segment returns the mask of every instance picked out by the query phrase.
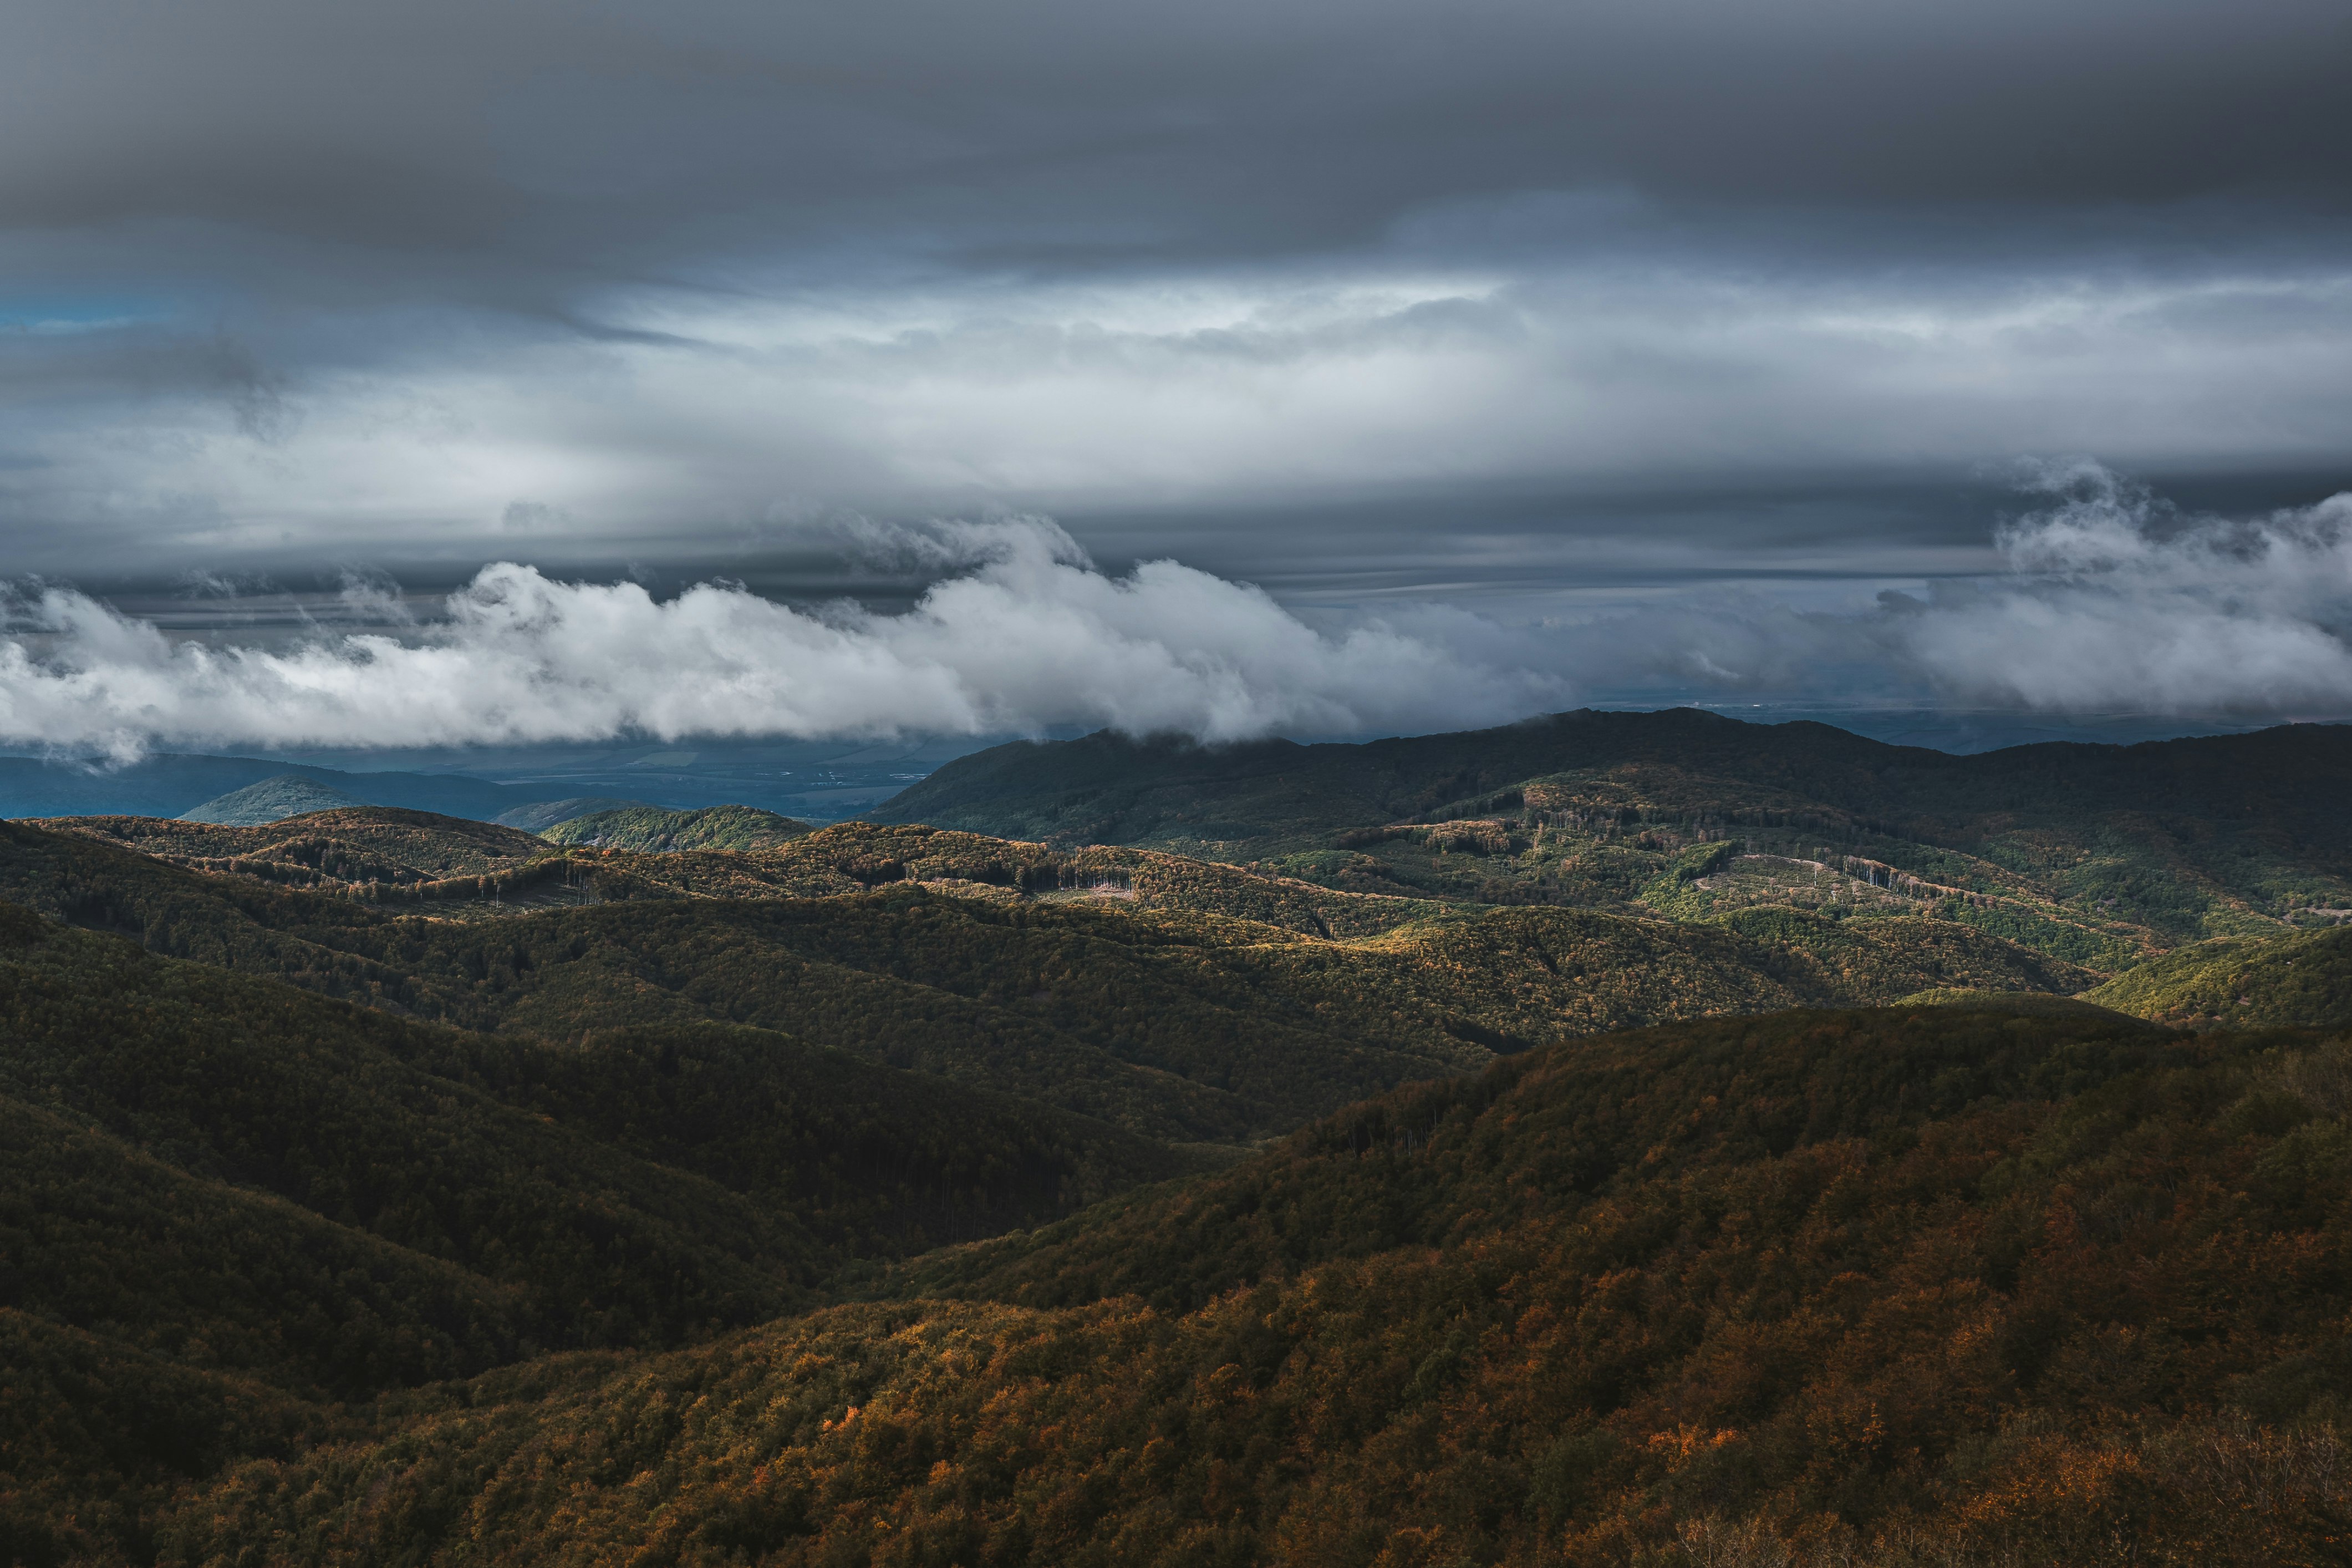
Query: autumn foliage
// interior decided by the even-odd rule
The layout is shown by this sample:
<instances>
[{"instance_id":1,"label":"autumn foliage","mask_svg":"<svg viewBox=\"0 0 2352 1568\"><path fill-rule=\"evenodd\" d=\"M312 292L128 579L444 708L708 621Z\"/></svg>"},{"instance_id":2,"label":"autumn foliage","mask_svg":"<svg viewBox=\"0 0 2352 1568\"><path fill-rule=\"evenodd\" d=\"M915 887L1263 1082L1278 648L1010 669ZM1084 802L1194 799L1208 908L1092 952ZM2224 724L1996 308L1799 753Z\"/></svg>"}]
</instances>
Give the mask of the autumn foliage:
<instances>
[{"instance_id":1,"label":"autumn foliage","mask_svg":"<svg viewBox=\"0 0 2352 1568\"><path fill-rule=\"evenodd\" d=\"M850 1301L673 1351L575 1352L394 1395L341 1419L209 1395L256 1447L145 1493L137 1535L164 1563L500 1561L834 1563L2341 1563L2352 1489L2339 1433L2352 1393L2345 1306L2352 1274L2352 1047L2305 1034L2178 1036L2118 1018L1929 1008L1713 1021L1564 1045L1354 1107L1227 1171L1138 1190L1050 1226L839 1279ZM97 1528L54 1540L103 1558L128 1546Z\"/></svg>"}]
</instances>

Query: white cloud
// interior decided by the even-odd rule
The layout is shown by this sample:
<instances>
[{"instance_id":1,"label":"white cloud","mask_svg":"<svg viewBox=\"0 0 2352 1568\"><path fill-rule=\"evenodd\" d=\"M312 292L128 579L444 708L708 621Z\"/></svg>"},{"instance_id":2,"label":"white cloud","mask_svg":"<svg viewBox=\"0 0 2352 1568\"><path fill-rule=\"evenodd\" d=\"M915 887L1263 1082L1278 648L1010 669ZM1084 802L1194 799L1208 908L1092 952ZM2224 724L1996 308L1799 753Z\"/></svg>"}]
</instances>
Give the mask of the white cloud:
<instances>
[{"instance_id":1,"label":"white cloud","mask_svg":"<svg viewBox=\"0 0 2352 1568\"><path fill-rule=\"evenodd\" d=\"M2025 481L2046 503L1995 531L2001 573L1937 583L1918 595L1885 591L1871 607L1806 613L1753 596L1668 604L1626 616L1597 618L1564 631L1562 654L1586 686L1832 698L1864 697L2061 712L2134 712L2183 716L2352 717L2352 491L2308 507L2243 520L2186 516L2098 464L2083 460L2032 468Z\"/></svg>"},{"instance_id":2,"label":"white cloud","mask_svg":"<svg viewBox=\"0 0 2352 1568\"><path fill-rule=\"evenodd\" d=\"M663 603L635 584L557 583L527 565L493 564L448 600L446 622L404 638L373 632L321 636L285 650L178 642L77 592L49 589L16 606L17 635L0 644L0 738L128 756L153 744L405 746L603 738L618 733L825 736L1002 732L1071 723L1205 738L1438 728L1507 720L1559 700L1564 684L1529 671L1465 658L1444 644L1370 620L1329 636L1308 627L1259 590L1160 560L1116 580L1092 569L1060 529L1034 519L943 527L932 547L977 563L935 585L910 614L882 616L848 605L804 613L725 584L703 584Z\"/></svg>"},{"instance_id":3,"label":"white cloud","mask_svg":"<svg viewBox=\"0 0 2352 1568\"><path fill-rule=\"evenodd\" d=\"M2033 481L2058 503L2002 528L1997 541L2012 575L1972 591L1949 592L1891 617L1891 641L1945 690L1977 700L2053 710L2132 710L2177 713L2352 713L2352 491L2314 505L2244 521L2179 517L2157 498L2091 462L2043 469Z\"/></svg>"},{"instance_id":4,"label":"white cloud","mask_svg":"<svg viewBox=\"0 0 2352 1568\"><path fill-rule=\"evenodd\" d=\"M1400 257L1351 257L1202 281L1181 277L940 290L843 285L780 300L722 291L617 294L579 305L605 332L430 312L350 334L263 316L250 349L152 331L89 334L79 348L0 343L0 402L13 416L0 461L0 539L21 569L87 574L134 557L178 565L280 567L350 557L485 561L543 538L572 562L729 559L773 541L759 525L782 495L868 512L916 515L990 506L1171 518L1158 549L1174 549L1188 518L1372 497L1676 484L1741 487L1772 474L1950 473L1994 455L2053 446L2168 468L2302 468L2338 460L2352 412L2352 274L2326 267L2237 278L2131 279L2102 260L1953 279L1606 253L1447 272Z\"/></svg>"},{"instance_id":5,"label":"white cloud","mask_svg":"<svg viewBox=\"0 0 2352 1568\"><path fill-rule=\"evenodd\" d=\"M664 602L634 583L564 583L512 562L486 567L430 625L401 625L404 605L383 583L352 582L346 607L369 631L322 629L289 648L179 642L81 594L53 588L17 600L0 647L0 742L128 755L152 745L397 747L700 735L831 737L1027 732L1066 724L1204 738L1443 731L1507 721L1597 694L1872 696L2063 711L2352 716L2352 495L2245 521L2185 517L2094 463L2039 468L2029 480L2048 503L1998 531L2005 573L1831 614L1710 595L1560 627L1512 627L1440 604L1307 624L1263 591L1162 559L1115 578L1097 570L1063 529L1038 517L902 526L836 521L834 536L854 552L940 577L909 614L882 616L850 604L795 610L726 583L706 583Z\"/></svg>"}]
</instances>

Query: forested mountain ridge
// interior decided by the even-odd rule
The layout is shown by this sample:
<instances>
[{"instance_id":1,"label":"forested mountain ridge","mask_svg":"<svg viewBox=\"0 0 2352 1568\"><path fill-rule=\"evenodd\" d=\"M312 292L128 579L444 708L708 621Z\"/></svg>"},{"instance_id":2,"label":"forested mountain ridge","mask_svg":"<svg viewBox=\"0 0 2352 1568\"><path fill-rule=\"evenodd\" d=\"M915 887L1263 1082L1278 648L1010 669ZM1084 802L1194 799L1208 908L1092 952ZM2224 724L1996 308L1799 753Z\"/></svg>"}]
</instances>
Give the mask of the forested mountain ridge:
<instances>
[{"instance_id":1,"label":"forested mountain ridge","mask_svg":"<svg viewBox=\"0 0 2352 1568\"><path fill-rule=\"evenodd\" d=\"M635 808L664 809L633 798L608 796L577 796L551 801L536 802L504 811L491 820L501 826L516 827L536 834L586 815Z\"/></svg>"},{"instance_id":2,"label":"forested mountain ridge","mask_svg":"<svg viewBox=\"0 0 2352 1568\"><path fill-rule=\"evenodd\" d=\"M646 898L828 897L909 881L967 896L1041 900L1107 899L1147 907L1227 915L1328 936L1382 931L1453 907L1440 901L1340 891L1301 880L1157 852L1098 847L1074 852L929 827L839 824L818 830L751 808L721 807L698 812L641 811L592 815L536 835L495 825L386 808L361 807L315 812L262 826L209 825L177 819L111 816L26 820L23 827L96 841L179 867L313 892L339 893L389 911L487 919L547 908ZM0 865L0 887L24 885L30 860L58 861L58 853L29 853L33 840L19 839L15 866Z\"/></svg>"},{"instance_id":3,"label":"forested mountain ridge","mask_svg":"<svg viewBox=\"0 0 2352 1568\"><path fill-rule=\"evenodd\" d=\"M811 831L757 812L625 812L561 839L407 811L347 807L247 828L115 817L0 826L0 1562L35 1565L510 1563L1489 1565L2012 1568L2015 1563L2336 1563L2351 1533L2352 1047L2336 1036L2249 1024L2342 1025L2347 932L2292 931L2277 897L2311 921L2342 911L2328 732L2276 731L2252 751L2158 754L2155 789L2093 803L2104 750L2060 747L1968 779L1834 732L1780 734L1672 715L1568 720L1402 749L1356 781L1316 774L1367 750L1268 747L1179 755L1132 806L1256 826L1208 860L1161 849L868 822ZM1152 748L1080 743L1106 779ZM2254 752L2303 773L2238 777Z\"/></svg>"},{"instance_id":4,"label":"forested mountain ridge","mask_svg":"<svg viewBox=\"0 0 2352 1568\"><path fill-rule=\"evenodd\" d=\"M867 816L1070 844L1097 842L1163 848L1246 864L1339 888L1493 902L1532 901L1697 918L1758 904L1909 909L1966 922L2075 962L2111 970L2200 936L2268 933L2352 904L2352 828L2332 805L2352 771L2352 726L2295 725L2245 735L2118 747L2051 743L1967 756L1880 744L1821 724L1753 725L1681 709L1655 713L1572 712L1491 731L1339 746L1265 742L1219 748L1101 734L1069 742L1016 742L953 762Z\"/></svg>"},{"instance_id":5,"label":"forested mountain ridge","mask_svg":"<svg viewBox=\"0 0 2352 1568\"><path fill-rule=\"evenodd\" d=\"M344 1405L574 1347L675 1347L816 1301L819 1282L843 1266L1047 1220L1126 1186L1202 1168L1202 1159L1038 1104L882 1068L767 1031L719 1026L607 1029L566 1044L423 1026L247 975L172 960L0 903L0 1563L59 1563L93 1529L144 1561L138 1518L152 1498L225 1463L355 1430Z\"/></svg>"},{"instance_id":6,"label":"forested mountain ridge","mask_svg":"<svg viewBox=\"0 0 2352 1568\"><path fill-rule=\"evenodd\" d=\"M1304 1003L1265 1013L1252 943L1288 933L1203 916L1171 925L1083 906L1008 910L912 887L824 900L651 898L471 922L389 913L363 901L176 868L79 835L0 823L0 893L73 923L129 935L154 952L289 982L325 994L470 1028L530 1029L568 1041L589 1030L711 1021L765 1025L878 1061L1027 1094L1170 1137L1254 1137L1391 1082L1478 1065L1489 1049L1421 1020L1368 1046L1315 1020Z\"/></svg>"},{"instance_id":7,"label":"forested mountain ridge","mask_svg":"<svg viewBox=\"0 0 2352 1568\"><path fill-rule=\"evenodd\" d=\"M1680 923L1537 908L1452 911L1397 923L1386 910L1371 935L1345 941L1208 911L1056 888L1068 863L1038 847L908 829L830 829L759 855L593 856L552 884L596 892L614 868L649 863L674 878L821 874L868 890L822 899L629 898L462 922L159 863L82 834L0 824L0 892L74 922L131 935L154 951L284 980L327 994L473 1029L520 1030L568 1040L589 1029L715 1022L759 1025L879 1062L1032 1097L1156 1136L1210 1141L1259 1138L1401 1081L1476 1068L1495 1053L1631 1024L1790 1005L1887 1002L1935 985L2074 991L2096 977L1956 923L1765 911L1726 924ZM1126 860L1129 892L1303 912L1364 900L1216 868L1122 851L1076 862L1090 879ZM940 885L1013 893L1033 871L1055 886L1011 900L934 893ZM946 868L966 879L908 879Z\"/></svg>"},{"instance_id":8,"label":"forested mountain ridge","mask_svg":"<svg viewBox=\"0 0 2352 1568\"><path fill-rule=\"evenodd\" d=\"M519 1320L544 1343L670 1342L703 1324L771 1312L845 1257L907 1249L1069 1210L1121 1185L1179 1173L1193 1163L1112 1128L981 1089L950 1088L807 1046L775 1032L712 1026L604 1029L570 1043L476 1034L392 1017L247 974L152 956L118 938L76 931L0 904L1 1096L145 1152L192 1177L271 1194L331 1220L518 1289Z\"/></svg>"},{"instance_id":9,"label":"forested mountain ridge","mask_svg":"<svg viewBox=\"0 0 2352 1568\"><path fill-rule=\"evenodd\" d=\"M0 889L58 918L0 907L0 1555L30 1563L604 1560L647 1550L677 1563L1570 1562L2093 1563L2120 1539L2148 1563L2315 1563L2352 1521L2341 1300L2352 1285L2345 1047L2308 1034L2179 1033L2054 997L2097 977L1953 920L1762 906L1696 921L1379 898L1129 847L1070 851L924 828L847 826L751 852L562 849L499 830L370 812L341 830L430 868L542 867L582 901L497 913L373 902L352 883L297 886L135 852L194 825L0 826ZM2341 944L2294 938L2208 948L2297 1006ZM1241 1164L1175 1143L1276 1139ZM1965 1005L1843 1011L1927 991Z\"/></svg>"},{"instance_id":10,"label":"forested mountain ridge","mask_svg":"<svg viewBox=\"0 0 2352 1568\"><path fill-rule=\"evenodd\" d=\"M1070 849L931 827L843 823L735 854L687 851L659 860L623 853L586 863L598 878L626 877L628 891L641 897L663 890L709 896L834 896L911 882L937 891L998 901L1050 903L1099 901L1139 910L1218 915L1315 935L1339 937L1370 934L1453 910L1468 913L1452 902L1333 889L1312 882L1162 852L1098 846Z\"/></svg>"},{"instance_id":11,"label":"forested mountain ridge","mask_svg":"<svg viewBox=\"0 0 2352 1568\"><path fill-rule=\"evenodd\" d=\"M1678 766L1864 816L1913 821L1957 834L1982 812L2157 810L2221 820L2258 818L2308 831L2340 853L2347 836L2314 789L2352 768L2352 725L2287 725L2249 734L2115 746L2060 742L1966 755L1882 743L1822 723L1750 724L1691 708L1648 712L1575 710L1489 730L1346 744L1276 741L1207 746L1171 739L1136 741L1107 731L1072 742L1016 742L953 760L866 816L956 826L958 816L1029 812L1101 824L1110 830L1037 836L1065 841L1153 842L1192 810L1230 804L1255 839L1429 813L1531 777L1641 763Z\"/></svg>"},{"instance_id":12,"label":"forested mountain ridge","mask_svg":"<svg viewBox=\"0 0 2352 1568\"><path fill-rule=\"evenodd\" d=\"M662 852L695 849L754 850L771 847L811 832L809 824L749 806L719 805L685 811L635 805L572 816L541 829L541 837L551 843Z\"/></svg>"},{"instance_id":13,"label":"forested mountain ridge","mask_svg":"<svg viewBox=\"0 0 2352 1568\"><path fill-rule=\"evenodd\" d=\"M2224 940L2186 948L2157 957L2085 994L2086 1000L2140 1016L2185 1026L2352 1026L2352 930L2340 929L2261 940Z\"/></svg>"},{"instance_id":14,"label":"forested mountain ridge","mask_svg":"<svg viewBox=\"0 0 2352 1568\"><path fill-rule=\"evenodd\" d=\"M26 827L77 835L188 868L242 877L293 888L349 892L375 889L375 899L454 898L478 893L486 878L511 886L553 858L547 845L531 834L488 823L387 807L349 806L313 811L255 825L128 816L28 819Z\"/></svg>"},{"instance_id":15,"label":"forested mountain ridge","mask_svg":"<svg viewBox=\"0 0 2352 1568\"><path fill-rule=\"evenodd\" d=\"M252 758L163 753L125 763L105 759L0 757L0 817L14 818L135 813L174 818L195 805L275 778L301 777L367 804L485 818L531 802L539 793L462 775L405 773L350 773L330 768Z\"/></svg>"},{"instance_id":16,"label":"forested mountain ridge","mask_svg":"<svg viewBox=\"0 0 2352 1568\"><path fill-rule=\"evenodd\" d=\"M193 806L179 816L181 821L234 826L259 826L306 813L359 806L364 803L327 784L299 775L280 775L248 785Z\"/></svg>"},{"instance_id":17,"label":"forested mountain ridge","mask_svg":"<svg viewBox=\"0 0 2352 1568\"><path fill-rule=\"evenodd\" d=\"M2111 1016L2041 1017L1935 1008L1720 1020L1559 1046L1349 1109L1233 1170L1132 1194L1042 1232L933 1257L866 1287L960 1295L835 1307L666 1354L565 1358L384 1402L342 1443L268 1435L268 1450L180 1484L146 1520L159 1563L232 1562L258 1544L299 1561L593 1561L1119 1564L1203 1562L1884 1564L2332 1563L2352 1518L2352 1472L2337 1429L2352 1396L2341 1307L2351 1260L2345 1046L2295 1034L2181 1036Z\"/></svg>"}]
</instances>

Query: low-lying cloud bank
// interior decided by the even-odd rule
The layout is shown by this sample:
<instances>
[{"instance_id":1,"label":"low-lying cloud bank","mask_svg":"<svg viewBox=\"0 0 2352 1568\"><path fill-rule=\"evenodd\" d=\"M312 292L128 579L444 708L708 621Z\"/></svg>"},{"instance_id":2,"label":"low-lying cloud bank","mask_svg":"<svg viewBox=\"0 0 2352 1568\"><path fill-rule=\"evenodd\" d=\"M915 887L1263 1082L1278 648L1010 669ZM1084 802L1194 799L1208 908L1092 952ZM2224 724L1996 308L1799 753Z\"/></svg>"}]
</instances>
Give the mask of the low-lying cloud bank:
<instances>
[{"instance_id":1,"label":"low-lying cloud bank","mask_svg":"<svg viewBox=\"0 0 2352 1568\"><path fill-rule=\"evenodd\" d=\"M591 740L620 735L852 737L1008 732L1077 724L1223 741L1255 736L1427 731L1504 721L1600 691L1886 697L2053 710L2352 716L2352 491L2311 507L2244 521L2187 517L2093 463L2033 474L2042 506L1999 531L2005 574L1910 594L1890 591L1850 614L1800 613L1759 603L1680 605L1570 626L1509 627L1436 606L1312 627L1258 589L1162 560L1114 578L1096 569L1065 531L1042 519L955 524L878 541L947 573L908 614L795 609L717 582L659 602L635 584L557 583L522 563L495 563L449 599L445 620L400 631L325 633L285 649L173 642L155 627L65 588L21 594L0 644L0 742L127 757L151 746L411 746Z\"/></svg>"},{"instance_id":2,"label":"low-lying cloud bank","mask_svg":"<svg viewBox=\"0 0 2352 1568\"><path fill-rule=\"evenodd\" d=\"M899 616L846 606L802 612L724 584L705 584L662 603L635 584L559 584L525 564L494 563L448 600L446 621L402 637L375 632L323 637L284 651L177 643L80 594L52 589L17 606L23 634L0 644L0 737L127 755L153 744L408 746L593 739L622 734L826 737L991 733L1076 724L1228 739L1286 731L1328 733L1501 721L1558 700L1565 683L1530 669L1469 663L1444 644L1370 621L1329 636L1306 626L1263 592L1162 560L1115 579L1094 569L1063 530L1035 519L944 530L921 546L970 563Z\"/></svg>"},{"instance_id":3,"label":"low-lying cloud bank","mask_svg":"<svg viewBox=\"0 0 2352 1568\"><path fill-rule=\"evenodd\" d=\"M2184 515L2151 492L2090 461L2036 466L2024 481L2040 504L1994 533L2006 570L1996 576L1938 582L1916 594L1888 589L1870 607L1845 614L1804 614L1756 603L1670 608L1573 629L1573 668L1589 688L1680 680L1685 690L1896 698L2058 712L2135 712L2183 716L2352 717L2352 491L2312 506L2237 520Z\"/></svg>"},{"instance_id":4,"label":"low-lying cloud bank","mask_svg":"<svg viewBox=\"0 0 2352 1568\"><path fill-rule=\"evenodd\" d=\"M2154 496L2092 464L2044 475L2060 504L2001 530L1998 542L2014 576L1997 584L1944 588L1918 605L1889 603L1898 642L1914 663L1950 688L1984 700L2041 709L2134 708L2177 713L2289 712L2352 713L2352 492L2340 493L2315 506L2244 521L2180 518Z\"/></svg>"}]
</instances>

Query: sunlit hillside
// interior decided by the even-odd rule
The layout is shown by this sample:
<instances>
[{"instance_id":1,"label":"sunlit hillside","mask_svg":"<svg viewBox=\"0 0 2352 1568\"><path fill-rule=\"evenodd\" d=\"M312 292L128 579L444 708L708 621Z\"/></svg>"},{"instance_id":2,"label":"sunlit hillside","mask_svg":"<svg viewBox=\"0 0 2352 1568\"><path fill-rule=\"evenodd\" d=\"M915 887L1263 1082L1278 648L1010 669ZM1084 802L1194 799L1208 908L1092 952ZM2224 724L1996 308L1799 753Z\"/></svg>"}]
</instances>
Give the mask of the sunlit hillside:
<instances>
[{"instance_id":1,"label":"sunlit hillside","mask_svg":"<svg viewBox=\"0 0 2352 1568\"><path fill-rule=\"evenodd\" d=\"M1965 756L1881 744L1819 724L1751 725L1682 709L1656 713L1576 712L1492 731L1349 745L1271 743L1211 748L1100 734L1075 742L1016 743L954 761L870 816L1067 844L1110 843L1178 850L1345 889L1400 896L1539 903L1701 919L1764 903L1840 912L1915 912L1958 921L2092 968L2117 970L2151 952L2209 936L2265 934L2335 920L2352 901L2352 835L2329 783L2352 773L2352 726L2290 726L2250 735L2117 747L2045 745Z\"/></svg>"},{"instance_id":2,"label":"sunlit hillside","mask_svg":"<svg viewBox=\"0 0 2352 1568\"><path fill-rule=\"evenodd\" d=\"M331 995L474 1029L524 1030L566 1040L598 1028L721 1021L772 1028L883 1063L1031 1096L1162 1137L1256 1139L1404 1080L1474 1068L1496 1054L1627 1025L1793 1005L1887 1002L1935 985L2075 991L2096 977L1956 923L1769 914L1758 929L1545 909L1421 910L1164 857L1117 852L1075 864L1038 847L908 830L830 828L763 854L575 851L466 885L474 915L508 886L499 918L441 919L446 901L326 892L174 865L78 833L6 826L0 892L65 920L131 935L156 952L274 977ZM579 900L533 910L513 885ZM780 883L821 896L780 897Z\"/></svg>"}]
</instances>

